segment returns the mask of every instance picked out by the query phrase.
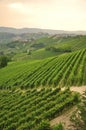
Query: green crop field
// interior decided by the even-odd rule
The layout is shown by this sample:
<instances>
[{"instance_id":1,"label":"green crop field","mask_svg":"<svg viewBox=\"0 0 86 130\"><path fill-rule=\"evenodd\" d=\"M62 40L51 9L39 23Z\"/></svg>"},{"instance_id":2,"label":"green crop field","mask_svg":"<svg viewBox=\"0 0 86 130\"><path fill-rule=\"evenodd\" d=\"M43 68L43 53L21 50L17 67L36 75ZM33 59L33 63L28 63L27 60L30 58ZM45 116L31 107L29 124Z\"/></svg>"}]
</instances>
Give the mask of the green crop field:
<instances>
[{"instance_id":1,"label":"green crop field","mask_svg":"<svg viewBox=\"0 0 86 130\"><path fill-rule=\"evenodd\" d=\"M31 55L27 57L27 54L26 56L28 60L43 59L50 57L55 56L66 53L75 51L86 48L86 36L83 36L69 37L66 38L64 37L59 38L54 36L52 37L47 37L36 40L33 45L37 44L41 44L45 45L41 48L36 49L38 50L32 51ZM57 50L48 49L46 48L51 48L53 47ZM18 59L19 61L20 57L16 57L18 58L14 58L14 60Z\"/></svg>"},{"instance_id":2,"label":"green crop field","mask_svg":"<svg viewBox=\"0 0 86 130\"><path fill-rule=\"evenodd\" d=\"M50 121L57 117L78 103L78 99L79 95L76 93L71 91L70 88L72 86L85 86L86 84L86 36L80 36L70 37L72 36L64 37L58 37L55 35L53 36L48 36L37 39L34 41L30 42L28 47L28 42L26 48L30 47L29 49L33 48L30 55L27 54L27 52L22 52L22 50L25 51L20 44L21 43L16 43L16 47L21 46L20 53L18 53L18 49L17 51L14 45L14 47L17 53L12 57L12 61L8 62L8 65L2 68L0 68L0 130L42 130L38 129L40 124L43 121ZM41 129L43 130L48 130L50 129Z\"/></svg>"},{"instance_id":3,"label":"green crop field","mask_svg":"<svg viewBox=\"0 0 86 130\"><path fill-rule=\"evenodd\" d=\"M60 114L66 109L76 104L76 98L75 94L71 92L67 89L67 90L62 91L61 92L59 88L53 88L55 89L49 88L44 88L39 90L37 89L30 89L26 91L16 90L18 91L11 92L13 91L4 90L0 91L0 126L0 130L35 130L36 126L37 128L41 121L43 120L50 120L54 118Z\"/></svg>"},{"instance_id":4,"label":"green crop field","mask_svg":"<svg viewBox=\"0 0 86 130\"><path fill-rule=\"evenodd\" d=\"M31 60L35 60L44 59L49 57L56 56L61 54L75 51L86 48L86 36L70 36L64 37L66 36L59 36L59 37L56 35L52 36L47 36L40 38L34 40L29 42L28 40L26 44L23 40L22 42L20 41L14 41L5 45L6 44L1 44L0 47L0 52L3 52L4 54L11 55L13 61ZM30 51L30 55L28 55L27 51ZM52 49L53 48L55 49Z\"/></svg>"},{"instance_id":5,"label":"green crop field","mask_svg":"<svg viewBox=\"0 0 86 130\"><path fill-rule=\"evenodd\" d=\"M0 69L0 87L1 89L6 88L21 87L22 89L27 88L31 88L39 86L41 87L44 86L61 86L59 87L66 86L77 86L86 85L86 79L85 81L86 73L86 49L84 49L82 50L70 53L57 56L43 60L39 61L37 61L29 62L31 61L21 62L10 64L6 67L2 69Z\"/></svg>"}]
</instances>

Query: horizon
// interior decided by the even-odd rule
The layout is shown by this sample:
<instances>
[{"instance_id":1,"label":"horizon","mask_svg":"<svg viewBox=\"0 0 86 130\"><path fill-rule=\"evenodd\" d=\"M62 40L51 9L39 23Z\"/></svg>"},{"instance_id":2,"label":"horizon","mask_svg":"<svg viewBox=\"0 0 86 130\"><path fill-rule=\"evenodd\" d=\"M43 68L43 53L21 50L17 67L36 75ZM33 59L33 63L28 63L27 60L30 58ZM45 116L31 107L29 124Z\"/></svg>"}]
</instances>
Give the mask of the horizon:
<instances>
[{"instance_id":1,"label":"horizon","mask_svg":"<svg viewBox=\"0 0 86 130\"><path fill-rule=\"evenodd\" d=\"M59 31L63 31L76 32L85 32L86 30L60 30L62 29L59 30L46 28L38 28L34 27L36 28L28 27L19 27L15 28L17 27L7 26L0 26L0 28L6 28L19 29L37 29L46 30Z\"/></svg>"},{"instance_id":2,"label":"horizon","mask_svg":"<svg viewBox=\"0 0 86 130\"><path fill-rule=\"evenodd\" d=\"M1 19L0 22L0 26L7 27L18 28L16 29L23 28L34 28L43 29L56 30L73 31L86 31L86 1L84 0L47 0L28 0L1 0L0 3L0 10L1 8L0 15Z\"/></svg>"}]
</instances>

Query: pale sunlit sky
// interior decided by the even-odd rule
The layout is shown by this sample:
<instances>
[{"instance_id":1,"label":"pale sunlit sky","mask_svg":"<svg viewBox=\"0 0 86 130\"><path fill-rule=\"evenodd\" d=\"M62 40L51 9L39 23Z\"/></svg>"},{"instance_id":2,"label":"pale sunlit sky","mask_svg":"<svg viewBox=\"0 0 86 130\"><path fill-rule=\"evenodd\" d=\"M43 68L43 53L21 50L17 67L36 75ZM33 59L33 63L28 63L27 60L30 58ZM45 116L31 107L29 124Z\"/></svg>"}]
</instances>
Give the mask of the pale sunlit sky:
<instances>
[{"instance_id":1,"label":"pale sunlit sky","mask_svg":"<svg viewBox=\"0 0 86 130\"><path fill-rule=\"evenodd\" d=\"M40 28L60 30L86 30L86 0L0 0L0 26L14 27L19 28L25 27L32 28Z\"/></svg>"}]
</instances>

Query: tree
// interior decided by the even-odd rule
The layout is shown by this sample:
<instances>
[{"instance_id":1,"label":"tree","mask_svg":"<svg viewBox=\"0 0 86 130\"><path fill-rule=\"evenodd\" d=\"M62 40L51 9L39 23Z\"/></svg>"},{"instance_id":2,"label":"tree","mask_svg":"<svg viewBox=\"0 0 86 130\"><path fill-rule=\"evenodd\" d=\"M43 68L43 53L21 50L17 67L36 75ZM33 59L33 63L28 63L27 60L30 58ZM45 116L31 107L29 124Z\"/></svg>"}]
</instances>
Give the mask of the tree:
<instances>
[{"instance_id":1,"label":"tree","mask_svg":"<svg viewBox=\"0 0 86 130\"><path fill-rule=\"evenodd\" d=\"M7 63L8 61L6 56L1 56L0 59L0 68L7 66Z\"/></svg>"},{"instance_id":2,"label":"tree","mask_svg":"<svg viewBox=\"0 0 86 130\"><path fill-rule=\"evenodd\" d=\"M28 49L27 52L28 55L31 55L31 50Z\"/></svg>"}]
</instances>

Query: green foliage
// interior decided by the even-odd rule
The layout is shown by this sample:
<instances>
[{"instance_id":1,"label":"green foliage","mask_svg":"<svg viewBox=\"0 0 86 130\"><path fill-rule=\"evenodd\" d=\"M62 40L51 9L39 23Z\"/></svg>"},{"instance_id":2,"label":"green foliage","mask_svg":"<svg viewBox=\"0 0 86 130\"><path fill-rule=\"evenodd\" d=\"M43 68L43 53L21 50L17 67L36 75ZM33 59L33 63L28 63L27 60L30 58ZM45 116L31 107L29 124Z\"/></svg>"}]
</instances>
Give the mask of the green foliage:
<instances>
[{"instance_id":1,"label":"green foliage","mask_svg":"<svg viewBox=\"0 0 86 130\"><path fill-rule=\"evenodd\" d=\"M47 121L46 120L42 120L42 121L35 130L50 130L50 123Z\"/></svg>"},{"instance_id":2,"label":"green foliage","mask_svg":"<svg viewBox=\"0 0 86 130\"><path fill-rule=\"evenodd\" d=\"M54 57L42 60L34 61L27 61L12 63L12 62L4 69L0 69L0 78L1 76L0 83L0 88L10 88L17 86L23 88L21 89L42 86L55 86L53 87L60 86L60 87L67 86L75 86L86 85L86 78L85 80L86 74L86 49L83 49L83 50L67 54L66 54L59 56ZM3 74L4 72L4 76Z\"/></svg>"},{"instance_id":3,"label":"green foliage","mask_svg":"<svg viewBox=\"0 0 86 130\"><path fill-rule=\"evenodd\" d=\"M79 95L75 93L74 95L69 89L62 91L59 90L61 89L56 86L64 87L62 86L77 86L86 85L86 49L82 49L82 48L86 47L86 38L85 36L73 37L67 37L69 38L63 37L58 38L55 36L51 36L53 37L47 37L39 39L32 43L29 44L33 46L28 46L36 49L41 48L43 48L35 51L31 51L31 56L26 53L17 54L16 56L20 55L19 56L18 60L23 57L24 59L30 57L34 59L40 59L48 57L50 57L53 55L54 57L38 61L32 61L14 62L16 63L10 62L7 67L0 69L0 104L0 129L3 130L9 130L13 129L22 130L49 130L50 128L49 121L48 123L47 119L49 120L53 119L63 112L66 109L76 104L79 100ZM86 101L85 103L86 98L84 96L83 100L83 103L79 106L80 114L80 120L76 118L77 123L76 121L77 127L79 123L81 123L82 129L86 128L85 123L86 125L86 111L85 107L86 105ZM10 45L11 43L9 45L12 49L16 49L20 50L25 46L26 51L29 47L24 44L23 43L20 47L20 43L15 42L16 48L14 45ZM63 127L61 123L54 127L54 130L63 130ZM60 52L60 54L64 52L68 52L70 51L75 51L75 52L70 53L61 55L59 56L54 56L56 55ZM5 60L3 57L0 61L4 61L2 65L4 66L6 65ZM44 46L49 46L51 50L45 50ZM53 43L53 47L50 47ZM79 50L78 52L74 50ZM38 44L36 45L34 46L34 44Z\"/></svg>"},{"instance_id":4,"label":"green foliage","mask_svg":"<svg viewBox=\"0 0 86 130\"><path fill-rule=\"evenodd\" d=\"M64 53L71 52L71 49L70 48L66 49L68 48L59 48L52 46L48 47L46 47L46 50L55 52Z\"/></svg>"},{"instance_id":5,"label":"green foliage","mask_svg":"<svg viewBox=\"0 0 86 130\"><path fill-rule=\"evenodd\" d=\"M16 130L14 129L21 130L48 130L50 129L50 125L48 120L54 119L56 117L62 112L66 109L72 106L75 102L73 96L73 94L68 90L60 91L60 89L58 88L47 88L45 87L44 89L40 89L40 91L37 90L39 89L32 89L23 90L19 89L13 90L1 90L0 93L0 130ZM60 126L60 124L58 128L62 127Z\"/></svg>"},{"instance_id":6,"label":"green foliage","mask_svg":"<svg viewBox=\"0 0 86 130\"><path fill-rule=\"evenodd\" d=\"M44 48L45 47L44 43L40 42L42 43L35 44L37 43L32 44L30 47L32 47L36 49Z\"/></svg>"},{"instance_id":7,"label":"green foliage","mask_svg":"<svg viewBox=\"0 0 86 130\"><path fill-rule=\"evenodd\" d=\"M0 56L0 68L2 68L6 66L7 66L7 57L5 56Z\"/></svg>"},{"instance_id":8,"label":"green foliage","mask_svg":"<svg viewBox=\"0 0 86 130\"><path fill-rule=\"evenodd\" d=\"M27 54L30 55L31 55L31 50L27 50Z\"/></svg>"},{"instance_id":9,"label":"green foliage","mask_svg":"<svg viewBox=\"0 0 86 130\"><path fill-rule=\"evenodd\" d=\"M82 97L81 102L78 106L78 109L73 113L71 117L71 121L72 121L76 129L77 130L86 130L86 91L85 91Z\"/></svg>"},{"instance_id":10,"label":"green foliage","mask_svg":"<svg viewBox=\"0 0 86 130\"><path fill-rule=\"evenodd\" d=\"M21 40L18 40L12 41L11 36L10 38L11 42L8 42L7 38L4 37L6 41L7 43L8 44L4 44L4 41L0 46L0 53L2 50L4 54L9 54L13 56L13 60L17 61L15 60L19 59L17 60L27 60L27 59L31 60L42 59L58 55L71 52L86 48L86 36L60 36L58 37L57 35L49 36L46 34L29 34L29 39L28 39L28 35L26 34L24 34L19 37L22 37ZM28 49L31 50L32 54L31 56L27 55L28 54L23 52L27 52ZM3 36L0 37L3 39ZM25 40L23 39L27 39L28 40ZM13 53L14 55L11 54ZM14 37L13 35L12 37ZM34 35L34 39L33 37ZM0 40L2 41L4 40ZM38 53L39 51L39 55Z\"/></svg>"},{"instance_id":11,"label":"green foliage","mask_svg":"<svg viewBox=\"0 0 86 130\"><path fill-rule=\"evenodd\" d=\"M53 127L53 130L64 130L64 128L62 124L63 123L59 123L59 124Z\"/></svg>"},{"instance_id":12,"label":"green foliage","mask_svg":"<svg viewBox=\"0 0 86 130\"><path fill-rule=\"evenodd\" d=\"M76 92L76 94L75 92L73 96L74 98L75 103L76 102L80 102L81 98L80 100L80 94Z\"/></svg>"}]
</instances>

